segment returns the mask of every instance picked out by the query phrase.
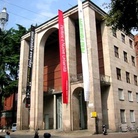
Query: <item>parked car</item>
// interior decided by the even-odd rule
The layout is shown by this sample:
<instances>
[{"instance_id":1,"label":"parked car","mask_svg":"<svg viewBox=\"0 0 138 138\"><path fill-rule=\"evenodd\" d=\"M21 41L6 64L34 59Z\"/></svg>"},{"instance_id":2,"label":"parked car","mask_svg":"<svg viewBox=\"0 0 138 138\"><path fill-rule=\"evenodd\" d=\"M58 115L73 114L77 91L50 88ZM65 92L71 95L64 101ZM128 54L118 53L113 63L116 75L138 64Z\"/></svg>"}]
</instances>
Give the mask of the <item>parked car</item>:
<instances>
[{"instance_id":1,"label":"parked car","mask_svg":"<svg viewBox=\"0 0 138 138\"><path fill-rule=\"evenodd\" d=\"M13 131L13 132L17 130L17 126L16 123L13 123L12 126L11 131Z\"/></svg>"}]
</instances>

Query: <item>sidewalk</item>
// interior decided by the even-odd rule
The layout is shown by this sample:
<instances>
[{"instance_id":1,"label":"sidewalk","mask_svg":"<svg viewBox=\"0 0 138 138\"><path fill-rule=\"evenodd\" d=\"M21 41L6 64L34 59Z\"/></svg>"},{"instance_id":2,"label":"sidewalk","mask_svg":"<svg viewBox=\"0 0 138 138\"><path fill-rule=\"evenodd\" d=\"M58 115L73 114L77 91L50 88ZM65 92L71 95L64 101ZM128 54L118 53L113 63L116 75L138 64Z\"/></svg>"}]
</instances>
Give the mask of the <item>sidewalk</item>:
<instances>
[{"instance_id":1,"label":"sidewalk","mask_svg":"<svg viewBox=\"0 0 138 138\"><path fill-rule=\"evenodd\" d=\"M38 130L40 138L42 138L44 133L48 132L49 133L52 135L52 138L104 138L102 137L111 138L138 138L138 133L136 132L109 132L108 135L98 134L92 134L92 132L88 130L80 130L65 132L61 130L62 131L58 130ZM22 138L32 138L34 136L35 132L36 131L26 130L21 130L19 131L11 132L11 136L13 136L15 138L21 137ZM3 136L5 135L5 132L1 132L0 135Z\"/></svg>"},{"instance_id":2,"label":"sidewalk","mask_svg":"<svg viewBox=\"0 0 138 138\"><path fill-rule=\"evenodd\" d=\"M42 135L47 132L48 133L49 133L54 136L76 136L74 137L79 136L92 136L92 132L91 132L88 130L82 130L70 131L66 132L61 130L40 130L38 131L39 135ZM24 134L28 135L32 135L36 132L32 130L33 131L29 130L23 130L19 131L11 132L11 134L14 133L12 134L22 135L26 135Z\"/></svg>"}]
</instances>

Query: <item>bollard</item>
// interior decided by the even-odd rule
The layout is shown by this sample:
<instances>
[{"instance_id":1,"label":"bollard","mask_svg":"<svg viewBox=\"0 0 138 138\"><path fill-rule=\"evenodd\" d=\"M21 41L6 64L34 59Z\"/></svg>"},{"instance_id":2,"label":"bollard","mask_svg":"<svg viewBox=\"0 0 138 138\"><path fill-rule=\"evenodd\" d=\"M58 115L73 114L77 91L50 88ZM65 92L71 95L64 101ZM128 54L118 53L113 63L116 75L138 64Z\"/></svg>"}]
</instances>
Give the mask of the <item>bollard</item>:
<instances>
[{"instance_id":1,"label":"bollard","mask_svg":"<svg viewBox=\"0 0 138 138\"><path fill-rule=\"evenodd\" d=\"M107 135L107 130L106 125L103 125L102 127L103 135Z\"/></svg>"},{"instance_id":2,"label":"bollard","mask_svg":"<svg viewBox=\"0 0 138 138\"><path fill-rule=\"evenodd\" d=\"M51 136L51 134L49 133L44 133L44 138L50 138Z\"/></svg>"}]
</instances>

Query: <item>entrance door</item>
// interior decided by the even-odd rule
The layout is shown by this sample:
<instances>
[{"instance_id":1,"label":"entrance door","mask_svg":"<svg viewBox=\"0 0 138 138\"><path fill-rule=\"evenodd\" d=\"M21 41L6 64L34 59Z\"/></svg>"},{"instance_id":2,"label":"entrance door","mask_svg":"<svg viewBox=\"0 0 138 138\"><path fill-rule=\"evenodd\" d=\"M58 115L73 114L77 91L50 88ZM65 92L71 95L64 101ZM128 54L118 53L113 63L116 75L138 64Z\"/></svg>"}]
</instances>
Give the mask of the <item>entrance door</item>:
<instances>
[{"instance_id":1,"label":"entrance door","mask_svg":"<svg viewBox=\"0 0 138 138\"><path fill-rule=\"evenodd\" d=\"M62 99L61 95L59 96L57 96L57 124L56 122L57 126L57 129L62 129Z\"/></svg>"},{"instance_id":2,"label":"entrance door","mask_svg":"<svg viewBox=\"0 0 138 138\"><path fill-rule=\"evenodd\" d=\"M49 128L49 115L47 113L45 116L45 129L48 130Z\"/></svg>"},{"instance_id":3,"label":"entrance door","mask_svg":"<svg viewBox=\"0 0 138 138\"><path fill-rule=\"evenodd\" d=\"M84 92L82 91L80 91L79 96L79 101L80 115L80 128L82 129L86 129L87 127L87 116L86 103L84 100Z\"/></svg>"}]
</instances>

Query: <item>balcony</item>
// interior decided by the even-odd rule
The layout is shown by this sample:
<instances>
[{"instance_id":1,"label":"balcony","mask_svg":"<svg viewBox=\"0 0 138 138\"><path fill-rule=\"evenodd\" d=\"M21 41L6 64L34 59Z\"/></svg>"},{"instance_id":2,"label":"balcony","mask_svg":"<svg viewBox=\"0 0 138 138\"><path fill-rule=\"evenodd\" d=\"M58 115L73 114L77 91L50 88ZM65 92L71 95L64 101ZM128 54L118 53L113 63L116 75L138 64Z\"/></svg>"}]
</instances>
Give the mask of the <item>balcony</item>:
<instances>
[{"instance_id":1,"label":"balcony","mask_svg":"<svg viewBox=\"0 0 138 138\"><path fill-rule=\"evenodd\" d=\"M81 81L83 80L83 78L82 74L78 74L76 75L71 75L70 77L70 81L71 83Z\"/></svg>"},{"instance_id":2,"label":"balcony","mask_svg":"<svg viewBox=\"0 0 138 138\"><path fill-rule=\"evenodd\" d=\"M100 75L100 82L102 86L110 86L110 76L104 75ZM70 78L70 82L73 83L80 81L83 81L83 75L82 74L78 74L76 75L71 75Z\"/></svg>"},{"instance_id":3,"label":"balcony","mask_svg":"<svg viewBox=\"0 0 138 138\"><path fill-rule=\"evenodd\" d=\"M100 80L101 86L110 86L110 76L104 75L100 75Z\"/></svg>"}]
</instances>

